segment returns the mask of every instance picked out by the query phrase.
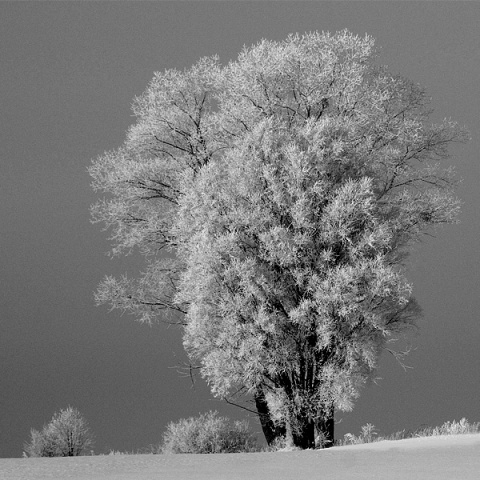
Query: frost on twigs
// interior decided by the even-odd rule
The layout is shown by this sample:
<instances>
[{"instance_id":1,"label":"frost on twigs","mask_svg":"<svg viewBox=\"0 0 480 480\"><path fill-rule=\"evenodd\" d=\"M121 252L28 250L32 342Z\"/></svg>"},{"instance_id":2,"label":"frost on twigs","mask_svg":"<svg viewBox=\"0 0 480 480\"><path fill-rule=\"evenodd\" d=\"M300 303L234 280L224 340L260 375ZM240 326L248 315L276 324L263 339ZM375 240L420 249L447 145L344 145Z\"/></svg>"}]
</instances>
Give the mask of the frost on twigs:
<instances>
[{"instance_id":1,"label":"frost on twigs","mask_svg":"<svg viewBox=\"0 0 480 480\"><path fill-rule=\"evenodd\" d=\"M32 429L30 442L24 444L24 456L31 457L56 457L79 456L89 454L94 443L94 438L85 419L76 408L68 407L55 414L50 422L40 431Z\"/></svg>"},{"instance_id":2,"label":"frost on twigs","mask_svg":"<svg viewBox=\"0 0 480 480\"><path fill-rule=\"evenodd\" d=\"M228 418L219 416L217 412L211 412L186 419L182 419L177 422L171 422L164 433L160 451L165 454L189 453L200 454L225 453L253 452L258 450L255 435L249 431L247 422L243 421L231 422Z\"/></svg>"},{"instance_id":3,"label":"frost on twigs","mask_svg":"<svg viewBox=\"0 0 480 480\"><path fill-rule=\"evenodd\" d=\"M135 125L131 127L123 147L94 161L91 170L95 187L111 197L93 206L94 219L110 229L115 254L137 249L146 256L147 268L137 279L106 280L99 289L97 301L132 313L142 321L162 319L166 310L176 311L184 325L184 344L216 396L223 397L240 390L267 401L270 411L261 413L283 425L296 446L312 447L316 428L333 441L333 410L352 408L362 386L376 369L378 357L391 339L409 330L420 313L403 267L411 246L438 225L456 222L460 201L454 196L455 174L446 163L450 143L467 140L467 133L450 120L431 126L429 100L422 87L377 65L373 38L343 31L333 34L316 32L290 36L282 42L263 41L242 51L237 59L222 67L216 57L206 58L183 72L172 70L156 74L144 94L134 100Z\"/></svg>"}]
</instances>

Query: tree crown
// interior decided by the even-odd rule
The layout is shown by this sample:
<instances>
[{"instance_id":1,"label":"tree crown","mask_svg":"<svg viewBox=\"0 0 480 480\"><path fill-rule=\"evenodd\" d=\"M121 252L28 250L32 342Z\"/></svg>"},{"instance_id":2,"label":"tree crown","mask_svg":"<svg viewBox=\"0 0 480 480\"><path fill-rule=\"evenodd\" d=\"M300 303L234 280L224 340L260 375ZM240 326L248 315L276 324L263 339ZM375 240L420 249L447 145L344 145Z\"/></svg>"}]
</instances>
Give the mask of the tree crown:
<instances>
[{"instance_id":1,"label":"tree crown","mask_svg":"<svg viewBox=\"0 0 480 480\"><path fill-rule=\"evenodd\" d=\"M429 100L421 87L376 65L374 40L344 31L333 34L316 32L290 36L282 42L263 41L242 51L237 59L222 67L216 57L202 59L189 70L157 73L144 94L134 100L137 122L129 131L124 146L97 159L91 168L95 188L111 193L114 199L97 203L93 208L94 219L111 227L115 254L138 247L147 257L148 267L139 280L106 278L96 299L135 313L142 320L150 321L167 309L184 312L185 347L198 362L214 393L223 397L239 390L264 391L275 418L318 418L327 406L350 409L361 385L376 367L378 356L390 338L412 325L419 312L402 267L411 245L434 226L454 222L459 208L453 170L444 164L450 143L465 140L467 134L449 119L438 125L429 125Z\"/></svg>"}]
</instances>

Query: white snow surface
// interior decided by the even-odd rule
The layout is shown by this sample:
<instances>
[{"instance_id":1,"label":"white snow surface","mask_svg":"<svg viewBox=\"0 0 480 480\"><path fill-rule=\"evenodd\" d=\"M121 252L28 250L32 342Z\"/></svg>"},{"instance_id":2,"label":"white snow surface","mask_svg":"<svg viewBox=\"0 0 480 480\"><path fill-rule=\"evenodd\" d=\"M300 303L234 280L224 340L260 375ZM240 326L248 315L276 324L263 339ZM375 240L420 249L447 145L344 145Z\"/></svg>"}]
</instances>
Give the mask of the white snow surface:
<instances>
[{"instance_id":1,"label":"white snow surface","mask_svg":"<svg viewBox=\"0 0 480 480\"><path fill-rule=\"evenodd\" d=\"M325 450L299 451L267 453L198 455L185 454L177 455L155 455L151 454L91 456L63 458L34 458L0 459L0 480L7 480L114 480L271 480L310 480L381 479L394 480L399 479L418 480L480 480L480 434L420 438L332 448Z\"/></svg>"}]
</instances>

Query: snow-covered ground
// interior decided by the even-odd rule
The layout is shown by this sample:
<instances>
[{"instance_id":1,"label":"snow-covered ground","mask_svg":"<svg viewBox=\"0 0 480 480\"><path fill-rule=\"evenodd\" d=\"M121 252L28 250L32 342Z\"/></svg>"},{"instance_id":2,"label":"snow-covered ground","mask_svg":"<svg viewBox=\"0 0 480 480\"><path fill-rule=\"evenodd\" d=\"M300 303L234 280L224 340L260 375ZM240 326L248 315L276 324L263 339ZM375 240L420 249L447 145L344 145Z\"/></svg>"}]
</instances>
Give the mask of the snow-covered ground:
<instances>
[{"instance_id":1,"label":"snow-covered ground","mask_svg":"<svg viewBox=\"0 0 480 480\"><path fill-rule=\"evenodd\" d=\"M0 480L39 480L46 479L65 480L70 479L81 480L188 480L320 480L371 479L442 480L480 480L480 434L420 438L332 448L327 450L240 454L194 455L117 455L63 458L17 459L0 459Z\"/></svg>"}]
</instances>

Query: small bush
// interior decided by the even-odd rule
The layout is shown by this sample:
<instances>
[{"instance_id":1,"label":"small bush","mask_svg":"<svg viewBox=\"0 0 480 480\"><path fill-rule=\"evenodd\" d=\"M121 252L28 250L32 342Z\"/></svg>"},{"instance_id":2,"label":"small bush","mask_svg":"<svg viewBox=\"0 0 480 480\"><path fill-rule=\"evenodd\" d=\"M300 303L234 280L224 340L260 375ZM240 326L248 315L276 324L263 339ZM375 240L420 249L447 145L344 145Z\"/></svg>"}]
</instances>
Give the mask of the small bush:
<instances>
[{"instance_id":1,"label":"small bush","mask_svg":"<svg viewBox=\"0 0 480 480\"><path fill-rule=\"evenodd\" d=\"M361 437L364 443L370 443L374 441L376 437L377 434L375 426L373 424L367 423L367 424L361 427Z\"/></svg>"},{"instance_id":2,"label":"small bush","mask_svg":"<svg viewBox=\"0 0 480 480\"><path fill-rule=\"evenodd\" d=\"M49 424L45 425L41 432L32 428L30 442L24 444L24 454L28 457L55 457L78 456L85 454L93 447L93 436L86 421L77 409L69 407L55 414Z\"/></svg>"},{"instance_id":3,"label":"small bush","mask_svg":"<svg viewBox=\"0 0 480 480\"><path fill-rule=\"evenodd\" d=\"M198 417L193 417L186 419L182 419L175 423L170 423L167 427L167 429L163 436L163 441L160 448L161 453L169 454L184 453L206 454L213 453L226 453L247 452L258 451L256 437L248 429L248 423L245 421L236 421L231 423L228 418L218 416L218 412L209 412Z\"/></svg>"},{"instance_id":4,"label":"small bush","mask_svg":"<svg viewBox=\"0 0 480 480\"><path fill-rule=\"evenodd\" d=\"M350 445L367 443L371 443L378 440L376 429L374 425L368 423L361 427L361 431L359 436L356 436L350 433L345 434L343 440L336 441L336 445Z\"/></svg>"}]
</instances>

